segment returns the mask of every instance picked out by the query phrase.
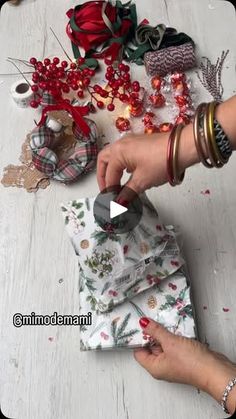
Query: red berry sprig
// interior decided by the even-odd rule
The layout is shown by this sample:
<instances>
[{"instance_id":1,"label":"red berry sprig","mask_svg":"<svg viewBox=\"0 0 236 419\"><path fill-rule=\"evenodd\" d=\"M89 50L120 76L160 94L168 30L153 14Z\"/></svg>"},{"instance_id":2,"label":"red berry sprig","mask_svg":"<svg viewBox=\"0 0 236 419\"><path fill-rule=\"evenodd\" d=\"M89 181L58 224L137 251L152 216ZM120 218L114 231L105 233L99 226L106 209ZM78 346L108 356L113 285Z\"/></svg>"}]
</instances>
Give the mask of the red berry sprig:
<instances>
[{"instance_id":1,"label":"red berry sprig","mask_svg":"<svg viewBox=\"0 0 236 419\"><path fill-rule=\"evenodd\" d=\"M51 60L46 57L43 61L39 61L33 56L29 61L34 68L34 71L32 75L32 80L34 84L30 87L35 94L35 99L30 104L32 107L37 108L41 102L44 92L48 92L56 100L62 99L64 93L68 94L72 91L77 92L78 98L84 98L84 92L91 83L91 79L95 74L95 70L87 68L80 68L84 63L85 59L80 58L75 62L68 63L68 62L64 60L60 61L59 57L55 57Z\"/></svg>"},{"instance_id":2,"label":"red berry sprig","mask_svg":"<svg viewBox=\"0 0 236 419\"><path fill-rule=\"evenodd\" d=\"M48 93L56 100L62 99L63 95L73 92L78 99L83 99L87 93L90 97L90 112L95 112L96 108L101 109L107 108L107 110L111 112L115 110L115 100L117 99L123 103L129 103L135 110L140 104L140 100L139 93L141 89L139 82L131 80L130 67L121 62L117 68L113 66L106 59L107 66L105 76L107 81L107 85L105 89L98 84L91 85L92 78L95 74L95 70L87 68L83 68L85 62L84 58L80 58L75 62L68 63L66 60L61 61L57 56L52 59L46 58L42 61L38 61L34 56L28 61L34 69L32 76L33 85L30 87L35 94L35 98L31 103L32 108L37 108L41 103L44 92ZM104 101L106 98L106 104Z\"/></svg>"},{"instance_id":3,"label":"red berry sprig","mask_svg":"<svg viewBox=\"0 0 236 419\"><path fill-rule=\"evenodd\" d=\"M121 103L130 103L132 99L138 102L140 89L140 85L138 81L131 81L130 68L129 66L124 64L125 63L120 63L117 68L111 65L109 59L104 62L108 64L106 69L105 78L107 81L107 85L106 89L97 84L93 86L88 86L88 91L91 97L91 101L95 100L96 105L99 109L103 109L105 106L103 99L109 100L109 103L106 103L107 110L111 112L115 110L115 100L118 99Z\"/></svg>"}]
</instances>

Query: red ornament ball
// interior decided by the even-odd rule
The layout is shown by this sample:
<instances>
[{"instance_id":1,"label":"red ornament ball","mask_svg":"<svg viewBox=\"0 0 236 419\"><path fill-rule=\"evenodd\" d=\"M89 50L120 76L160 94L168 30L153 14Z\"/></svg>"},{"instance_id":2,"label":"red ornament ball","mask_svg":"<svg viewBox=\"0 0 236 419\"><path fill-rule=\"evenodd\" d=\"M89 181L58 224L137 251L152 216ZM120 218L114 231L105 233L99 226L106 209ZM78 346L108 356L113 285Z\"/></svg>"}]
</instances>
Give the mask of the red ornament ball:
<instances>
[{"instance_id":1,"label":"red ornament ball","mask_svg":"<svg viewBox=\"0 0 236 419\"><path fill-rule=\"evenodd\" d=\"M130 129L130 123L129 119L122 117L118 117L116 121L116 127L119 131L123 132L131 130Z\"/></svg>"},{"instance_id":2,"label":"red ornament ball","mask_svg":"<svg viewBox=\"0 0 236 419\"><path fill-rule=\"evenodd\" d=\"M165 97L160 93L156 94L151 94L149 98L151 102L153 107L155 108L159 108L164 106L166 101L165 102Z\"/></svg>"},{"instance_id":3,"label":"red ornament ball","mask_svg":"<svg viewBox=\"0 0 236 419\"><path fill-rule=\"evenodd\" d=\"M145 134L151 134L159 132L159 128L155 125L153 124L149 124L151 125L146 125L145 127L145 131L144 129Z\"/></svg>"},{"instance_id":4,"label":"red ornament ball","mask_svg":"<svg viewBox=\"0 0 236 419\"><path fill-rule=\"evenodd\" d=\"M159 131L164 133L166 132L170 132L172 130L173 126L173 124L171 123L162 123L159 127Z\"/></svg>"},{"instance_id":5,"label":"red ornament ball","mask_svg":"<svg viewBox=\"0 0 236 419\"><path fill-rule=\"evenodd\" d=\"M162 81L162 78L159 76L154 76L151 80L151 84L153 89L159 91L161 87L163 79Z\"/></svg>"}]
</instances>

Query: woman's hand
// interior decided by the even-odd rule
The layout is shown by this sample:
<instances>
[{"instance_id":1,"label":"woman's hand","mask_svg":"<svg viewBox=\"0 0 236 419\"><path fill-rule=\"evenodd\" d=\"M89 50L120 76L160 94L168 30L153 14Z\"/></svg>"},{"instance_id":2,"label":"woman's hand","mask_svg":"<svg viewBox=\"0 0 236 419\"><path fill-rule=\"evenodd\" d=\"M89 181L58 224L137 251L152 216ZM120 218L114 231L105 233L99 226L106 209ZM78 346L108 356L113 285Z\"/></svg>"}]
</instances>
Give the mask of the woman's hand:
<instances>
[{"instance_id":1,"label":"woman's hand","mask_svg":"<svg viewBox=\"0 0 236 419\"><path fill-rule=\"evenodd\" d=\"M135 359L155 378L167 381L188 384L196 387L206 392L220 402L226 386L230 380L236 376L236 365L231 362L223 355L209 350L208 347L195 340L175 335L171 333L154 321L150 319L144 318L140 320L140 324L143 328L146 334L150 335L157 344L149 349L136 349L134 352ZM227 407L230 412L234 413L236 406L236 387L229 393Z\"/></svg>"},{"instance_id":2,"label":"woman's hand","mask_svg":"<svg viewBox=\"0 0 236 419\"><path fill-rule=\"evenodd\" d=\"M131 174L131 178L126 185L135 192L139 194L152 187L164 184L167 180L166 162L167 146L169 134L155 134L149 135L145 134L139 135L130 134L117 141L113 144L106 147L98 154L97 177L100 190L116 185L120 185L120 181L124 170ZM179 169L182 171L194 163L198 162L198 158L194 143L192 132L192 123L183 129L180 142L179 155Z\"/></svg>"}]
</instances>

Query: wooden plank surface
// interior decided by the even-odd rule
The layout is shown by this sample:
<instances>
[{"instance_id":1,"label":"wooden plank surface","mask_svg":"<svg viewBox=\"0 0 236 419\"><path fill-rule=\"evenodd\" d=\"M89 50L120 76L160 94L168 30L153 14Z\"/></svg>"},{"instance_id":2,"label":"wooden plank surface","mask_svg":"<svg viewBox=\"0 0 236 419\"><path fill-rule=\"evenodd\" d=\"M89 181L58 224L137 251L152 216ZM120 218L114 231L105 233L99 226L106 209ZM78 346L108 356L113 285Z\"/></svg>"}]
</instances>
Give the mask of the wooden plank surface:
<instances>
[{"instance_id":1,"label":"wooden plank surface","mask_svg":"<svg viewBox=\"0 0 236 419\"><path fill-rule=\"evenodd\" d=\"M134 360L131 351L96 353L79 353L79 333L77 327L24 327L17 329L12 325L12 317L15 312L49 314L57 311L61 314L78 314L78 269L75 254L64 229L59 208L60 203L69 199L95 195L99 191L94 172L75 185L68 187L53 182L47 190L31 194L19 189L0 187L0 401L3 412L11 418L23 419L147 419L221 418L223 413L213 400L189 387L158 382L148 375ZM195 167L188 171L184 184L174 190L167 186L152 190L148 193L166 222L180 226L184 243L184 251L190 272L199 331L201 339L207 339L211 346L232 358L236 359L235 338L236 261L235 174L235 155L225 169L208 171L201 167ZM235 14L232 4L223 1L167 0L136 0L139 18L149 18L151 23L162 22L186 32L196 40L198 56L206 55L214 61L226 49L230 49L223 75L226 98L232 95L235 89ZM33 55L42 58L46 56L61 55L60 49L49 30L51 25L69 52L71 48L64 29L66 22L65 11L78 2L70 0L25 0L16 8L4 4L0 16L0 73L14 71L5 60L7 56L27 58ZM37 115L33 109L21 110L16 107L9 96L9 87L16 77L0 77L0 171L10 163L17 163L23 138L32 127L32 121ZM109 116L101 113L97 120L100 129L109 141L118 136L112 130ZM210 99L193 74L193 81L197 94L196 101ZM201 194L205 189L210 189L210 195ZM227 314L222 311L223 307L231 308ZM141 77L141 69L136 69L137 77Z\"/></svg>"}]
</instances>

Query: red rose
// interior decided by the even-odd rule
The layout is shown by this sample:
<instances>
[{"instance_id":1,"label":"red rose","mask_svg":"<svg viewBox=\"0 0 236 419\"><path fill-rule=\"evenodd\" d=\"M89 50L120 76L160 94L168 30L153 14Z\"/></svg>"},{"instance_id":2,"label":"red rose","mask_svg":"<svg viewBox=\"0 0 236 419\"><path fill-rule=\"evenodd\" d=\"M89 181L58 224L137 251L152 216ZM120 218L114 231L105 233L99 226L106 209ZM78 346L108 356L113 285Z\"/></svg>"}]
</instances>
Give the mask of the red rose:
<instances>
[{"instance_id":1,"label":"red rose","mask_svg":"<svg viewBox=\"0 0 236 419\"><path fill-rule=\"evenodd\" d=\"M128 7L119 8L106 1L90 1L77 6L73 9L70 9L67 13L68 18L69 16L70 21L67 26L67 34L75 45L80 46L87 52L95 49L107 41L129 35L133 23L130 17L130 12ZM112 44L106 49L107 55L112 48ZM123 43L119 42L119 48ZM118 48L117 42L114 48ZM96 54L97 57L102 54Z\"/></svg>"}]
</instances>

